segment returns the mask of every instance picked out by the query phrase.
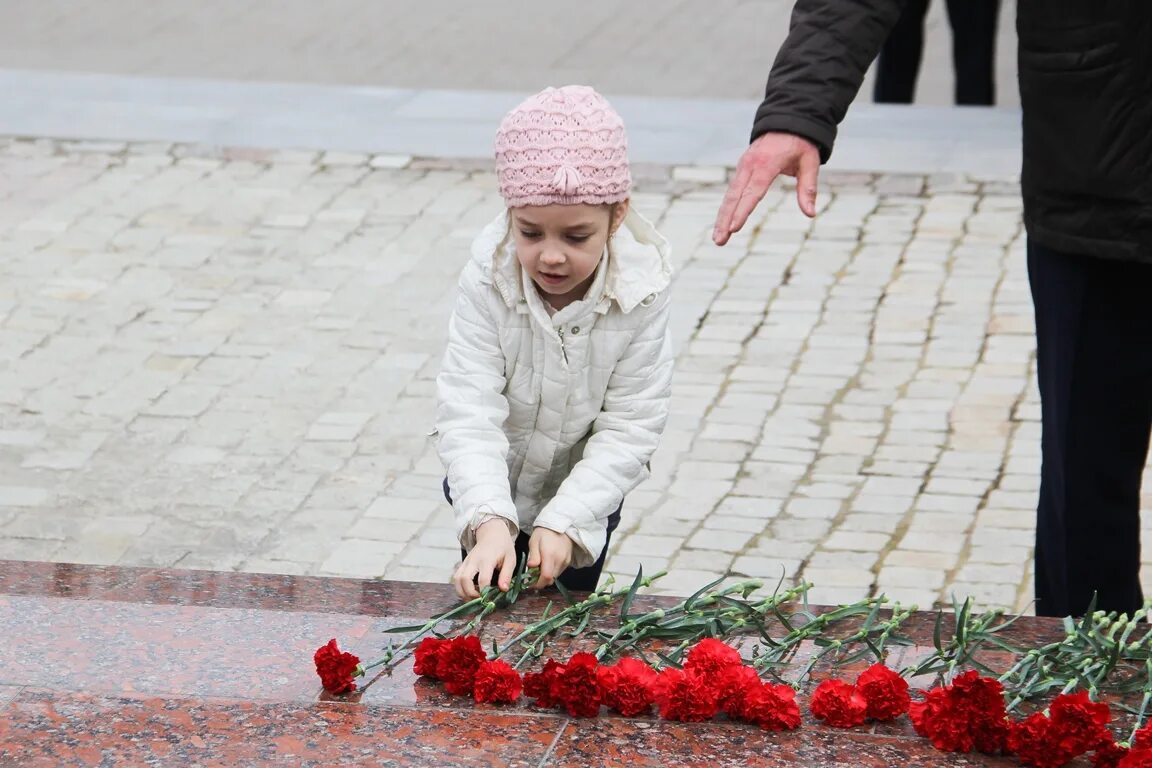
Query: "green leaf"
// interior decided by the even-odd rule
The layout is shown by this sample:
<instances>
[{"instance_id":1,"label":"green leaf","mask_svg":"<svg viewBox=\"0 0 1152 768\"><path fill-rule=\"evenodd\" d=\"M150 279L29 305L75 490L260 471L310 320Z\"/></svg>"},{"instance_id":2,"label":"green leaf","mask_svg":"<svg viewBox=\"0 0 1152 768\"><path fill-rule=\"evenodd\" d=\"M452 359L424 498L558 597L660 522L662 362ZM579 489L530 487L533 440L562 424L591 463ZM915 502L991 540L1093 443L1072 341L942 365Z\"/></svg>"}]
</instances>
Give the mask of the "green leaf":
<instances>
[{"instance_id":1,"label":"green leaf","mask_svg":"<svg viewBox=\"0 0 1152 768\"><path fill-rule=\"evenodd\" d=\"M956 617L956 627L955 638L958 645L963 646L967 645L968 620L972 605L971 598L966 598ZM954 607L955 609L956 603L954 598Z\"/></svg>"},{"instance_id":2,"label":"green leaf","mask_svg":"<svg viewBox=\"0 0 1152 768\"><path fill-rule=\"evenodd\" d=\"M871 648L861 648L847 655L838 658L836 662L837 665L844 665L853 663L868 656L873 652Z\"/></svg>"},{"instance_id":3,"label":"green leaf","mask_svg":"<svg viewBox=\"0 0 1152 768\"><path fill-rule=\"evenodd\" d=\"M591 612L589 611L583 613L581 620L574 629L563 634L570 637L575 637L583 632L588 625L591 617Z\"/></svg>"},{"instance_id":4,"label":"green leaf","mask_svg":"<svg viewBox=\"0 0 1152 768\"><path fill-rule=\"evenodd\" d=\"M1081 619L1079 631L1082 633L1086 632L1092 621L1092 616L1095 612L1097 603L1097 593L1093 592L1092 597Z\"/></svg>"},{"instance_id":5,"label":"green leaf","mask_svg":"<svg viewBox=\"0 0 1152 768\"><path fill-rule=\"evenodd\" d=\"M641 563L638 567L636 575L634 580L623 600L619 614L620 622L623 623L627 621L628 613L632 604L635 595L643 580L643 567Z\"/></svg>"},{"instance_id":6,"label":"green leaf","mask_svg":"<svg viewBox=\"0 0 1152 768\"><path fill-rule=\"evenodd\" d=\"M698 590L683 602L684 609L689 611L696 601L704 594L719 584L724 580L725 576L721 576Z\"/></svg>"},{"instance_id":7,"label":"green leaf","mask_svg":"<svg viewBox=\"0 0 1152 768\"><path fill-rule=\"evenodd\" d=\"M870 631L879 612L882 608L884 604L883 600L883 596L881 596L882 599L877 601L868 615L863 624L862 629L865 631Z\"/></svg>"},{"instance_id":8,"label":"green leaf","mask_svg":"<svg viewBox=\"0 0 1152 768\"><path fill-rule=\"evenodd\" d=\"M524 582L526 559L526 555L520 555L517 564L509 591L505 596L508 604L512 604L516 602L520 593L524 586Z\"/></svg>"},{"instance_id":9,"label":"green leaf","mask_svg":"<svg viewBox=\"0 0 1152 768\"><path fill-rule=\"evenodd\" d=\"M395 634L413 632L424 629L425 625L413 625L411 626L406 626L389 628L382 631L386 634Z\"/></svg>"},{"instance_id":10,"label":"green leaf","mask_svg":"<svg viewBox=\"0 0 1152 768\"><path fill-rule=\"evenodd\" d=\"M986 676L995 677L997 673L989 667L974 658L969 661L971 666Z\"/></svg>"},{"instance_id":11,"label":"green leaf","mask_svg":"<svg viewBox=\"0 0 1152 768\"><path fill-rule=\"evenodd\" d=\"M558 580L554 581L554 585L559 593L569 606L575 605L577 601L573 597L568 589Z\"/></svg>"},{"instance_id":12,"label":"green leaf","mask_svg":"<svg viewBox=\"0 0 1152 768\"><path fill-rule=\"evenodd\" d=\"M772 610L775 617L787 631L789 633L795 632L795 628L791 621L792 616L786 614L780 609L779 605L773 605Z\"/></svg>"}]
</instances>

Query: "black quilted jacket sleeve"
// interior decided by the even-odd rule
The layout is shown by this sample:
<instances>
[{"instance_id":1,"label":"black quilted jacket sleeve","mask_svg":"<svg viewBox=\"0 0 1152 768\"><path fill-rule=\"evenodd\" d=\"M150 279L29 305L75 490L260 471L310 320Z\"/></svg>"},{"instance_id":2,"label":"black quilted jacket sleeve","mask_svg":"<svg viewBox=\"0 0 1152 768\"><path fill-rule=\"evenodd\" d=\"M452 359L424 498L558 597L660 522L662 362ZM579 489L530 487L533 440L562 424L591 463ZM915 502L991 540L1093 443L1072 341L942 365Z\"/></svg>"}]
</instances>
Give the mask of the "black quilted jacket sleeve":
<instances>
[{"instance_id":1,"label":"black quilted jacket sleeve","mask_svg":"<svg viewBox=\"0 0 1152 768\"><path fill-rule=\"evenodd\" d=\"M868 68L901 14L905 0L797 0L792 13L789 35L779 51L771 70L764 99L757 111L752 134L752 140L769 131L789 132L804 137L820 147L822 161L826 162L831 154L838 126L858 91Z\"/></svg>"}]
</instances>

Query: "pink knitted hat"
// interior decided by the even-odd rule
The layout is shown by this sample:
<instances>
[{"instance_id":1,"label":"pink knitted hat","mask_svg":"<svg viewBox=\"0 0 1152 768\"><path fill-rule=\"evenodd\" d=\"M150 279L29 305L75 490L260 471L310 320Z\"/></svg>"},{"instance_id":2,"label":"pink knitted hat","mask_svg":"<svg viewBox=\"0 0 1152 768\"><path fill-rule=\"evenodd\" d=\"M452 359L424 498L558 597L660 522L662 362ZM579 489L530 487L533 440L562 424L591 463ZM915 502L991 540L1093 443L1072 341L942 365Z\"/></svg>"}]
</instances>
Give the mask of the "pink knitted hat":
<instances>
[{"instance_id":1,"label":"pink knitted hat","mask_svg":"<svg viewBox=\"0 0 1152 768\"><path fill-rule=\"evenodd\" d=\"M501 193L508 207L560 204L602 204L620 202L630 197L631 179L627 157L627 142L623 121L603 96L589 86L571 85L560 88L548 88L527 99L506 115L497 132L495 144L496 166Z\"/></svg>"}]
</instances>

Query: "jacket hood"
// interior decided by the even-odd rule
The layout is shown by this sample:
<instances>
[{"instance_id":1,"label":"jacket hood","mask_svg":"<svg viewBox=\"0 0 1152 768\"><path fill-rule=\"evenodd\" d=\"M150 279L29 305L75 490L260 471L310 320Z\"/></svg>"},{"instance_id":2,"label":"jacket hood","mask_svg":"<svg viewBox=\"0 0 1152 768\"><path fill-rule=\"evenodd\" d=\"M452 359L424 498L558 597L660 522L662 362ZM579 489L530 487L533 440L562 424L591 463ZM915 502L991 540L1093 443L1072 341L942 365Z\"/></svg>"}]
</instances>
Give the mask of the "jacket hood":
<instances>
[{"instance_id":1,"label":"jacket hood","mask_svg":"<svg viewBox=\"0 0 1152 768\"><path fill-rule=\"evenodd\" d=\"M668 242L647 219L630 206L624 221L609 241L607 248L607 269L603 292L597 303L615 301L625 314L652 296L665 290L671 282L672 269ZM506 209L482 230L472 243L471 253L508 306L513 307L524 298L518 262L513 241L509 236L509 213Z\"/></svg>"}]
</instances>

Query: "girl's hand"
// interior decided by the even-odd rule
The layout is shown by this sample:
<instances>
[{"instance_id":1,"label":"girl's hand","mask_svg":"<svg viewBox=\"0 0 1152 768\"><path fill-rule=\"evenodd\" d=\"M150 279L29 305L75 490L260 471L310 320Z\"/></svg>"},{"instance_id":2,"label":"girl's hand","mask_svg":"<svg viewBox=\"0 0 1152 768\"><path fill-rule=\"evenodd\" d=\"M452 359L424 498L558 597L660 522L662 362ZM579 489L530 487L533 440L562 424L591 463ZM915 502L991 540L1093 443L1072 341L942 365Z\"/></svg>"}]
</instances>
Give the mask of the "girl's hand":
<instances>
[{"instance_id":1,"label":"girl's hand","mask_svg":"<svg viewBox=\"0 0 1152 768\"><path fill-rule=\"evenodd\" d=\"M540 576L533 588L538 589L552 585L557 577L567 569L572 560L573 542L567 535L544 528L535 528L530 536L527 568L540 568Z\"/></svg>"},{"instance_id":2,"label":"girl's hand","mask_svg":"<svg viewBox=\"0 0 1152 768\"><path fill-rule=\"evenodd\" d=\"M510 533L508 523L502 518L487 520L476 529L476 545L454 572L452 582L458 596L462 599L474 599L480 596L480 590L491 585L494 570L498 572L497 585L501 591L508 591L517 563L514 539Z\"/></svg>"}]
</instances>

